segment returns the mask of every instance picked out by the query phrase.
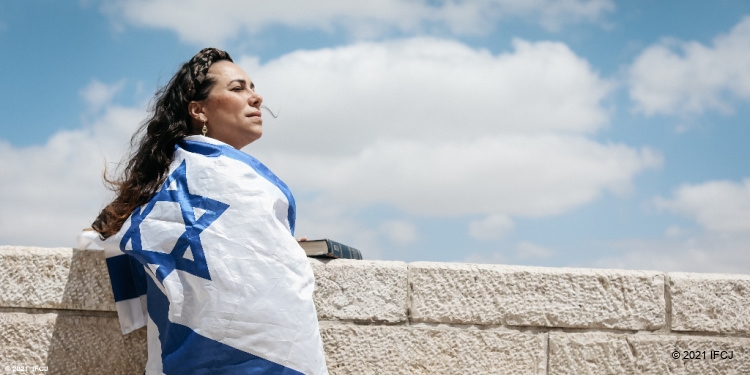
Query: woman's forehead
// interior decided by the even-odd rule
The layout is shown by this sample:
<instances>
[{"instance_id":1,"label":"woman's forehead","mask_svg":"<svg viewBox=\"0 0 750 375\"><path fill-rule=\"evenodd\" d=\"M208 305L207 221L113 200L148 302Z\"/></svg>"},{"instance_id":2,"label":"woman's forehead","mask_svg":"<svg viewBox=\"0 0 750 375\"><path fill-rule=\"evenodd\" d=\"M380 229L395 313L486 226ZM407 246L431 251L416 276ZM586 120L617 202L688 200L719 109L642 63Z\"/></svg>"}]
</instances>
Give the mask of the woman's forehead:
<instances>
[{"instance_id":1,"label":"woman's forehead","mask_svg":"<svg viewBox=\"0 0 750 375\"><path fill-rule=\"evenodd\" d=\"M232 62L226 60L222 60L215 63L210 66L208 71L208 75L212 75L216 79L228 80L232 80L241 79L250 82L250 78L244 71L244 70L237 65Z\"/></svg>"}]
</instances>

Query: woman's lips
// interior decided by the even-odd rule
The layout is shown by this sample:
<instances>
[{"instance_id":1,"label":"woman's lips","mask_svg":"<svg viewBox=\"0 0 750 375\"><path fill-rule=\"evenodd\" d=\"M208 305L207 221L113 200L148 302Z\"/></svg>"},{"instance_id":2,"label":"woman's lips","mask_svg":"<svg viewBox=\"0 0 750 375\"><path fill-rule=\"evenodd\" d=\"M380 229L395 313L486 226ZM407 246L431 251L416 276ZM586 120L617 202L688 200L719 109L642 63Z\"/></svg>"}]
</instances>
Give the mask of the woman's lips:
<instances>
[{"instance_id":1,"label":"woman's lips","mask_svg":"<svg viewBox=\"0 0 750 375\"><path fill-rule=\"evenodd\" d=\"M246 117L262 117L262 115L260 111L256 111L251 113Z\"/></svg>"}]
</instances>

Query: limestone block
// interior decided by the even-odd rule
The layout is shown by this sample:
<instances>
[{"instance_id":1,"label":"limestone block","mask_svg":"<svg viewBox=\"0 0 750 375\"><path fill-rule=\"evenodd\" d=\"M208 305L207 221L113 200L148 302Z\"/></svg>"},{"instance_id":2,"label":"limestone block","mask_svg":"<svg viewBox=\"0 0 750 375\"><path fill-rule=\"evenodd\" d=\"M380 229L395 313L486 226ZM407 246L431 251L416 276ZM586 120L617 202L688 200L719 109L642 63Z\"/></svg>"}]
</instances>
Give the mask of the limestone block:
<instances>
[{"instance_id":1,"label":"limestone block","mask_svg":"<svg viewBox=\"0 0 750 375\"><path fill-rule=\"evenodd\" d=\"M0 307L16 307L114 311L115 307L107 269L102 251L86 251L67 248L45 248L6 246L0 246Z\"/></svg>"},{"instance_id":2,"label":"limestone block","mask_svg":"<svg viewBox=\"0 0 750 375\"><path fill-rule=\"evenodd\" d=\"M407 267L405 262L385 261L373 261L338 259L325 262L311 259L316 281L314 299L319 319L324 320L345 320L377 322L404 322L407 318Z\"/></svg>"},{"instance_id":3,"label":"limestone block","mask_svg":"<svg viewBox=\"0 0 750 375\"><path fill-rule=\"evenodd\" d=\"M677 375L738 374L750 374L750 339L677 335L622 335L595 333L567 334L560 333L550 333L549 344L549 375L633 375L652 375L672 374ZM692 352L686 354L695 359L684 359L685 351ZM676 350L678 359L671 358Z\"/></svg>"},{"instance_id":4,"label":"limestone block","mask_svg":"<svg viewBox=\"0 0 750 375\"><path fill-rule=\"evenodd\" d=\"M665 326L664 275L658 272L592 269L576 269L446 263L417 262L409 264L409 279L411 291L411 311L413 322L476 324L501 324L511 326L529 326L621 329L630 330L657 330Z\"/></svg>"},{"instance_id":5,"label":"limestone block","mask_svg":"<svg viewBox=\"0 0 750 375\"><path fill-rule=\"evenodd\" d=\"M689 273L669 273L669 287L672 305L672 312L671 327L673 331L693 331L723 333L735 333L750 334L750 275L705 274Z\"/></svg>"},{"instance_id":6,"label":"limestone block","mask_svg":"<svg viewBox=\"0 0 750 375\"><path fill-rule=\"evenodd\" d=\"M443 374L546 374L546 334L535 334L510 331L467 329L443 327L389 326L373 326L347 325L340 323L322 323L321 332L325 348L327 364L330 374Z\"/></svg>"},{"instance_id":7,"label":"limestone block","mask_svg":"<svg viewBox=\"0 0 750 375\"><path fill-rule=\"evenodd\" d=\"M52 374L143 374L147 357L146 334L144 328L124 336L120 331L116 316L85 316L49 314L0 313L0 329L3 333L0 337L0 365L46 366L48 371L39 373Z\"/></svg>"},{"instance_id":8,"label":"limestone block","mask_svg":"<svg viewBox=\"0 0 750 375\"><path fill-rule=\"evenodd\" d=\"M46 365L47 353L54 331L57 314L0 313L0 360L0 367L7 373L13 372L3 368L8 365L31 366L39 366Z\"/></svg>"}]
</instances>

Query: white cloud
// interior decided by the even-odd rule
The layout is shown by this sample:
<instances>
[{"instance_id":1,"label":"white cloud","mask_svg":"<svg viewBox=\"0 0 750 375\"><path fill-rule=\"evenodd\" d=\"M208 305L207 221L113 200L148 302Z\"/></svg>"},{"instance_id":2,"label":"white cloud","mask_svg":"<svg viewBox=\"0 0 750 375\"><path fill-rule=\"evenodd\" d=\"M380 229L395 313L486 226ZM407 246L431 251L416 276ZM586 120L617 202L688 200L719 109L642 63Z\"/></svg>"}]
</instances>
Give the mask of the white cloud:
<instances>
[{"instance_id":1,"label":"white cloud","mask_svg":"<svg viewBox=\"0 0 750 375\"><path fill-rule=\"evenodd\" d=\"M689 126L685 124L677 124L673 129L673 130L676 134L680 134L685 133L688 129L689 131Z\"/></svg>"},{"instance_id":2,"label":"white cloud","mask_svg":"<svg viewBox=\"0 0 750 375\"><path fill-rule=\"evenodd\" d=\"M6 143L0 143L0 175L5 176L0 187L0 204L4 208L0 213L0 243L9 245L72 246L79 231L89 226L110 196L102 184L102 172L105 164L119 161L137 124L144 119L145 112L137 109L107 105L99 119L79 130L57 132L45 145L19 148ZM108 168L113 169L114 165L110 164Z\"/></svg>"},{"instance_id":3,"label":"white cloud","mask_svg":"<svg viewBox=\"0 0 750 375\"><path fill-rule=\"evenodd\" d=\"M556 251L527 241L524 241L517 244L516 251L518 259L538 259L542 260L547 259L553 256Z\"/></svg>"},{"instance_id":4,"label":"white cloud","mask_svg":"<svg viewBox=\"0 0 750 375\"><path fill-rule=\"evenodd\" d=\"M112 85L108 85L97 80L93 80L85 87L79 91L79 94L84 100L92 112L96 112L98 111L111 102L115 95L121 90L126 81L122 80Z\"/></svg>"},{"instance_id":5,"label":"white cloud","mask_svg":"<svg viewBox=\"0 0 750 375\"><path fill-rule=\"evenodd\" d=\"M441 216L484 214L539 216L556 214L598 198L604 189L621 194L631 189L631 178L642 170L660 166L662 156L648 149L636 150L621 144L598 143L587 137L608 122L608 112L601 103L610 91L612 85L592 71L589 65L560 43L516 41L514 52L496 55L451 41L420 38L380 43L360 43L340 48L295 52L261 65L255 57L237 59L255 81L267 105L281 111L280 119L266 121L264 139L249 148L286 175L293 187L329 196L334 204L355 207L386 203L412 213Z\"/></svg>"},{"instance_id":6,"label":"white cloud","mask_svg":"<svg viewBox=\"0 0 750 375\"><path fill-rule=\"evenodd\" d=\"M674 225L667 228L664 239L630 239L612 243L613 247L622 251L620 255L607 257L591 264L591 266L635 269L655 269L663 271L714 272L723 273L748 273L750 269L750 179L745 179L741 182L723 181L710 181L695 185L686 184L675 190L673 199L655 198L654 203L658 208L682 215L697 222L704 230L690 231Z\"/></svg>"},{"instance_id":7,"label":"white cloud","mask_svg":"<svg viewBox=\"0 0 750 375\"><path fill-rule=\"evenodd\" d=\"M613 243L613 247L624 252L620 255L605 257L585 265L590 267L645 270L655 270L667 272L699 272L722 273L738 273L747 274L750 269L750 235L720 235L708 233L703 235L692 236L686 239L661 239L657 240L639 239L624 240Z\"/></svg>"},{"instance_id":8,"label":"white cloud","mask_svg":"<svg viewBox=\"0 0 750 375\"><path fill-rule=\"evenodd\" d=\"M671 238L675 238L679 237L684 233L683 229L676 225L671 225L665 230L664 235L666 237Z\"/></svg>"},{"instance_id":9,"label":"white cloud","mask_svg":"<svg viewBox=\"0 0 750 375\"><path fill-rule=\"evenodd\" d=\"M343 205L363 206L386 203L412 213L436 216L451 216L494 213L524 216L544 216L561 213L571 208L590 202L599 196L604 188L617 192L630 188L630 179L635 173L658 164L660 159L647 150L639 152L622 145L602 145L581 137L551 136L534 137L522 136L505 136L458 143L446 142L440 143L396 140L379 142L351 156L324 156L292 153L275 156L273 162L290 175L289 180L296 186L330 195Z\"/></svg>"},{"instance_id":10,"label":"white cloud","mask_svg":"<svg viewBox=\"0 0 750 375\"><path fill-rule=\"evenodd\" d=\"M649 47L638 56L630 69L630 95L637 110L648 115L657 114L678 114L701 113L707 110L717 110L724 113L732 112L734 100L750 100L750 17L746 17L727 34L716 37L710 47L696 42L683 42L672 40L665 40Z\"/></svg>"},{"instance_id":11,"label":"white cloud","mask_svg":"<svg viewBox=\"0 0 750 375\"><path fill-rule=\"evenodd\" d=\"M378 237L382 234L377 228L369 227L356 218L353 211L344 206L334 205L323 199L301 195L297 190L293 189L295 194L297 206L297 221L295 237L306 236L309 240L328 238L359 249L362 253L364 259L382 259L384 254ZM274 169L276 173L280 171Z\"/></svg>"},{"instance_id":12,"label":"white cloud","mask_svg":"<svg viewBox=\"0 0 750 375\"><path fill-rule=\"evenodd\" d=\"M246 34L256 34L272 26L282 26L300 29L310 29L330 32L340 29L346 30L355 37L368 37L396 31L413 33L437 29L446 29L455 33L482 33L492 28L494 23L502 19L512 17L522 17L538 23L547 30L557 30L566 24L582 22L601 22L604 15L614 10L615 6L613 0L490 0L478 2L447 0L432 5L428 1L392 0L383 0L376 2L353 2L332 0L284 2L269 2L234 0L219 0L208 2L197 0L179 0L135 1L112 0L103 2L102 10L118 22L124 22L139 26L167 29L175 32L185 41L201 44L221 44L225 41Z\"/></svg>"},{"instance_id":13,"label":"white cloud","mask_svg":"<svg viewBox=\"0 0 750 375\"><path fill-rule=\"evenodd\" d=\"M495 252L490 254L480 254L476 253L468 255L463 260L463 262L468 263L491 264L509 264L506 256L499 252Z\"/></svg>"},{"instance_id":14,"label":"white cloud","mask_svg":"<svg viewBox=\"0 0 750 375\"><path fill-rule=\"evenodd\" d=\"M673 199L656 198L655 203L657 207L676 213L684 215L694 220L708 231L719 233L741 233L750 235L750 179L745 178L740 184L730 181L710 181L696 185L683 185L675 191Z\"/></svg>"},{"instance_id":15,"label":"white cloud","mask_svg":"<svg viewBox=\"0 0 750 375\"><path fill-rule=\"evenodd\" d=\"M469 263L507 264L522 264L526 263L530 260L547 260L557 252L553 249L548 248L526 241L521 241L515 245L515 257L511 260L503 251L496 251L488 253L473 253L465 257L462 261Z\"/></svg>"},{"instance_id":16,"label":"white cloud","mask_svg":"<svg viewBox=\"0 0 750 375\"><path fill-rule=\"evenodd\" d=\"M303 152L350 153L383 138L430 140L470 140L487 135L522 134L590 134L608 124L609 112L600 103L612 90L612 84L598 76L585 61L574 54L565 44L549 42L531 43L515 39L513 52L494 55L485 50L477 50L457 42L435 39L418 38L378 43L359 43L345 47L307 51L297 51L260 65L257 58L239 58L238 62L254 80L267 105L281 110L281 117L266 127L286 140L288 146Z\"/></svg>"},{"instance_id":17,"label":"white cloud","mask_svg":"<svg viewBox=\"0 0 750 375\"><path fill-rule=\"evenodd\" d=\"M483 219L470 222L468 230L470 236L476 239L488 241L502 239L510 231L514 228L514 224L512 220L506 216L494 214L496 215L489 215Z\"/></svg>"},{"instance_id":18,"label":"white cloud","mask_svg":"<svg viewBox=\"0 0 750 375\"><path fill-rule=\"evenodd\" d=\"M407 245L415 242L418 238L417 230L413 223L402 220L390 220L381 224L379 228L381 233L387 237L393 242L399 245Z\"/></svg>"}]
</instances>

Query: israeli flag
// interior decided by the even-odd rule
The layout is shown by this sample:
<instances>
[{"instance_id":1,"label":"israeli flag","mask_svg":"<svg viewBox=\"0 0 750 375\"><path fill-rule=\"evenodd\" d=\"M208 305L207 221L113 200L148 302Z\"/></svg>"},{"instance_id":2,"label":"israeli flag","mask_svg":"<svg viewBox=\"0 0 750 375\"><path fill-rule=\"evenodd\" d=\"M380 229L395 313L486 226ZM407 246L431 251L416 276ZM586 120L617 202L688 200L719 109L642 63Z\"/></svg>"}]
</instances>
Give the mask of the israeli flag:
<instances>
[{"instance_id":1,"label":"israeli flag","mask_svg":"<svg viewBox=\"0 0 750 375\"><path fill-rule=\"evenodd\" d=\"M294 238L295 202L288 187L256 159L221 142L202 136L190 136L178 144L164 185L147 204L136 209L117 234L104 241L99 240L94 232L85 232L79 239L79 248L86 248L92 243L104 249L122 330L126 334L147 324L148 348L147 374L327 374L315 307L312 300L314 276L304 252Z\"/></svg>"}]
</instances>

